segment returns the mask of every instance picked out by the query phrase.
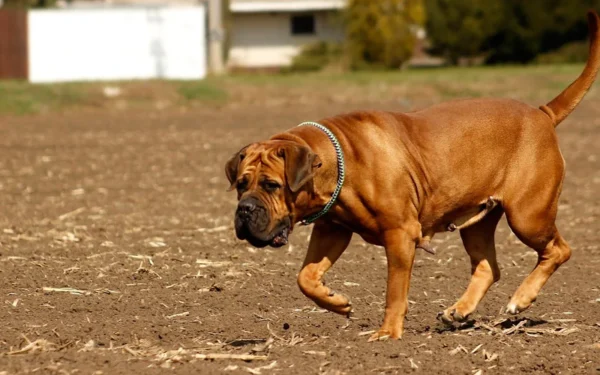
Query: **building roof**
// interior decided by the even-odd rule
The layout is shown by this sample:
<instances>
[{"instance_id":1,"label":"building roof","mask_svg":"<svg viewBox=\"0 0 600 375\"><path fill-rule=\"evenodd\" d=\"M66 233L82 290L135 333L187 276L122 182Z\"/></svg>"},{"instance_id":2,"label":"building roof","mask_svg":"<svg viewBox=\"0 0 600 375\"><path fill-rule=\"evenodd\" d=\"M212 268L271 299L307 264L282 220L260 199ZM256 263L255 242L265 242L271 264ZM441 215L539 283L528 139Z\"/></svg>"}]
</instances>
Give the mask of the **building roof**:
<instances>
[{"instance_id":1,"label":"building roof","mask_svg":"<svg viewBox=\"0 0 600 375\"><path fill-rule=\"evenodd\" d=\"M342 9L346 5L346 0L230 0L230 10L234 13L278 12L299 11L332 10Z\"/></svg>"},{"instance_id":2,"label":"building roof","mask_svg":"<svg viewBox=\"0 0 600 375\"><path fill-rule=\"evenodd\" d=\"M344 8L346 4L347 0L230 0L230 11L236 13L286 12L311 11L326 10L335 10ZM170 5L174 6L181 5L188 5L208 2L208 0L58 0L60 7L91 7L130 6L163 5Z\"/></svg>"},{"instance_id":3,"label":"building roof","mask_svg":"<svg viewBox=\"0 0 600 375\"><path fill-rule=\"evenodd\" d=\"M56 5L60 8L100 8L123 7L158 6L178 6L193 5L203 3L203 0L129 0L58 0Z\"/></svg>"}]
</instances>

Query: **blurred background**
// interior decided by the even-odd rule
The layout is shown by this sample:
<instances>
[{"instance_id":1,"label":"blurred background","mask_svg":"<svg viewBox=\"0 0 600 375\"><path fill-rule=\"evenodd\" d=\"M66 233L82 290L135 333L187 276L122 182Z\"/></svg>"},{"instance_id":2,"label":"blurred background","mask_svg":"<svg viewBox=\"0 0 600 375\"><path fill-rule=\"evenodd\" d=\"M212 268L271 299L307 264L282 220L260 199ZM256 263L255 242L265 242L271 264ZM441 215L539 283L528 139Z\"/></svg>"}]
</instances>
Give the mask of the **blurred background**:
<instances>
[{"instance_id":1,"label":"blurred background","mask_svg":"<svg viewBox=\"0 0 600 375\"><path fill-rule=\"evenodd\" d=\"M1 86L13 99L0 99L0 112L37 112L71 105L86 106L111 105L104 100L119 98L122 108L130 98L142 102L150 97L160 108L205 100L223 100L232 95L236 86L248 85L247 79L255 81L268 74L269 83L298 83L292 78L307 73L300 82L319 84L323 78L344 77L350 81L365 77L365 72L379 74L400 72L402 79L421 74L424 68L499 66L536 66L546 74L559 65L581 63L587 58L587 21L585 16L587 9L600 9L600 0L580 0L567 2L556 0L490 0L199 0L0 0L0 79L7 80ZM46 83L93 81L127 81L132 80L184 80L189 82L156 83L167 95L155 96L139 89L123 90L127 85L100 87L85 85L38 86L30 89L32 97L23 92L23 82ZM444 76L455 70L428 70L429 77ZM213 79L225 74L238 79Z\"/></svg>"}]
</instances>

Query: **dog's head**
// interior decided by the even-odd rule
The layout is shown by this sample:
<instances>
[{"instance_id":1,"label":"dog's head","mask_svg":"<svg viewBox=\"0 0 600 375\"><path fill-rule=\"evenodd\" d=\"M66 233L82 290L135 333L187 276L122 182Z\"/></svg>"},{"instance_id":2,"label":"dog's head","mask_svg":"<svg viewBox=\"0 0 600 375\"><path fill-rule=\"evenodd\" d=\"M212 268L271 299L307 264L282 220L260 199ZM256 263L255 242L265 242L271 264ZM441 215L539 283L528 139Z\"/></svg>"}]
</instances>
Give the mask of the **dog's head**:
<instances>
[{"instance_id":1,"label":"dog's head","mask_svg":"<svg viewBox=\"0 0 600 375\"><path fill-rule=\"evenodd\" d=\"M246 240L255 247L279 247L287 244L289 234L295 223L297 215L296 208L300 200L306 201L312 188L312 181L315 171L321 164L320 159L310 148L293 141L281 140L272 140L253 144L243 148L228 161L225 168L227 177L231 185L230 190L237 190L239 200L235 216L235 228L237 237L242 240Z\"/></svg>"}]
</instances>

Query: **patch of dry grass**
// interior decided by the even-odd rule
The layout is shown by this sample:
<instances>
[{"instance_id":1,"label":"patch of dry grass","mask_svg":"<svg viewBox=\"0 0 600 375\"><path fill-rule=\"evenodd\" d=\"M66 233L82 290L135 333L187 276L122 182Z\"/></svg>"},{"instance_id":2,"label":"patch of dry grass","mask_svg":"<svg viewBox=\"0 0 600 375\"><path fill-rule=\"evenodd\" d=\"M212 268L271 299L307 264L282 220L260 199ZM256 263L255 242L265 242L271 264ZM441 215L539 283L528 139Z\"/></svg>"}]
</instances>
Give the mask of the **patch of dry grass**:
<instances>
[{"instance_id":1,"label":"patch of dry grass","mask_svg":"<svg viewBox=\"0 0 600 375\"><path fill-rule=\"evenodd\" d=\"M85 82L53 84L32 84L14 81L0 81L0 115L13 114L27 114L90 108L104 108L120 110L130 108L151 108L155 110L186 107L200 104L204 106L251 102L261 99L269 106L276 105L288 96L295 97L296 103L327 98L340 102L357 99L364 101L376 101L383 97L393 97L404 103L432 98L443 100L465 97L498 96L525 100L550 99L563 89L580 74L582 64L561 65L418 69L398 71L328 72L326 73L233 75L224 77L213 77L200 81L159 81ZM527 90L533 86L536 90Z\"/></svg>"}]
</instances>

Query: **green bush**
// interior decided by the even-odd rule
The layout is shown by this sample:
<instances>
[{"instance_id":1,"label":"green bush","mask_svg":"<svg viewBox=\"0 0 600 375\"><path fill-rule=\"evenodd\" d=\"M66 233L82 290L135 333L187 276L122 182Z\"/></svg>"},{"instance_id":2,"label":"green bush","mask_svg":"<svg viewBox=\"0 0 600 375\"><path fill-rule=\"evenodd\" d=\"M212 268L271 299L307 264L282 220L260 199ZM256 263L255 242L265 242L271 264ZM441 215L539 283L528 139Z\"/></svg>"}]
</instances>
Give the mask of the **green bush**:
<instances>
[{"instance_id":1,"label":"green bush","mask_svg":"<svg viewBox=\"0 0 600 375\"><path fill-rule=\"evenodd\" d=\"M349 0L347 7L343 14L344 27L346 36L344 44L320 41L306 46L293 60L290 71L317 71L325 68L358 69L396 69L401 67L411 58L414 47L416 36L416 30L423 25L425 13L422 0Z\"/></svg>"},{"instance_id":2,"label":"green bush","mask_svg":"<svg viewBox=\"0 0 600 375\"><path fill-rule=\"evenodd\" d=\"M422 0L349 0L345 14L346 51L350 67L354 69L371 68L376 67L390 69L399 68L411 58L416 38L416 30L424 23L425 12Z\"/></svg>"},{"instance_id":3,"label":"green bush","mask_svg":"<svg viewBox=\"0 0 600 375\"><path fill-rule=\"evenodd\" d=\"M536 57L535 62L541 64L550 64L573 63L585 62L587 60L589 52L589 46L587 42L580 41L582 42L572 42L564 45L557 50L541 54Z\"/></svg>"},{"instance_id":4,"label":"green bush","mask_svg":"<svg viewBox=\"0 0 600 375\"><path fill-rule=\"evenodd\" d=\"M341 44L337 43L320 41L315 43L304 46L299 54L294 57L290 70L293 71L317 71L335 64L340 64L343 59L343 49Z\"/></svg>"},{"instance_id":5,"label":"green bush","mask_svg":"<svg viewBox=\"0 0 600 375\"><path fill-rule=\"evenodd\" d=\"M427 32L431 45L430 52L436 55L444 57L449 63L456 65L461 57L470 58L481 56L486 52L485 44L492 34L499 28L502 21L501 4L498 0L425 0L427 15Z\"/></svg>"},{"instance_id":6,"label":"green bush","mask_svg":"<svg viewBox=\"0 0 600 375\"><path fill-rule=\"evenodd\" d=\"M591 8L600 10L600 0L579 0L573 1L551 0L426 0L427 20L427 32L432 46L431 52L439 56L446 57L449 63L456 63L460 57L484 56L488 64L505 63L528 63L536 60L536 56L557 50L567 43L585 40L588 34L586 11ZM568 55L572 52L564 51L562 53Z\"/></svg>"}]
</instances>

